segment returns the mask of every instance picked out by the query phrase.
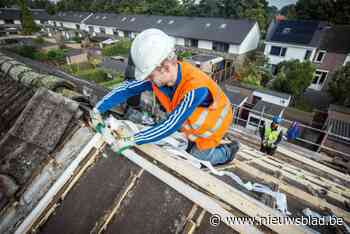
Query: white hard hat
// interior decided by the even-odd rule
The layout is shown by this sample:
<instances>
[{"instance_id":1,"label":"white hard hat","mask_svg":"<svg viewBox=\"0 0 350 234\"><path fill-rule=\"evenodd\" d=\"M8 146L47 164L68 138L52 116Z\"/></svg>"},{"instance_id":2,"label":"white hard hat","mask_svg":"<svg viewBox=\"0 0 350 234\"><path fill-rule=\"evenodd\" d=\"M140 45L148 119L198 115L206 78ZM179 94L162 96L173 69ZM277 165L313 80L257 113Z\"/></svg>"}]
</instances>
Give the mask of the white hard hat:
<instances>
[{"instance_id":1,"label":"white hard hat","mask_svg":"<svg viewBox=\"0 0 350 234\"><path fill-rule=\"evenodd\" d=\"M175 45L174 39L170 37L161 30L152 28L143 31L137 35L132 44L131 49L131 53L132 59L135 65L135 78L138 80L143 80L152 73L153 70L163 62L172 51L174 51Z\"/></svg>"}]
</instances>

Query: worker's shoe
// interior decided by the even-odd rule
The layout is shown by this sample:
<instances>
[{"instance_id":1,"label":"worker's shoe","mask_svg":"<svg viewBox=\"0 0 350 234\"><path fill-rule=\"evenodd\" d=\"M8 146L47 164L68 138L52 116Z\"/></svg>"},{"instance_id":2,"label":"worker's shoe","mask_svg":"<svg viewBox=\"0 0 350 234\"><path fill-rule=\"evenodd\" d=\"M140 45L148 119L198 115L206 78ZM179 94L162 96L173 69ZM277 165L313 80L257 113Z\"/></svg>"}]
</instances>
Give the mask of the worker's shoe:
<instances>
[{"instance_id":1,"label":"worker's shoe","mask_svg":"<svg viewBox=\"0 0 350 234\"><path fill-rule=\"evenodd\" d=\"M232 140L232 143L230 145L230 154L231 156L230 161L233 161L235 157L237 152L239 151L240 147L240 142L236 140Z\"/></svg>"}]
</instances>

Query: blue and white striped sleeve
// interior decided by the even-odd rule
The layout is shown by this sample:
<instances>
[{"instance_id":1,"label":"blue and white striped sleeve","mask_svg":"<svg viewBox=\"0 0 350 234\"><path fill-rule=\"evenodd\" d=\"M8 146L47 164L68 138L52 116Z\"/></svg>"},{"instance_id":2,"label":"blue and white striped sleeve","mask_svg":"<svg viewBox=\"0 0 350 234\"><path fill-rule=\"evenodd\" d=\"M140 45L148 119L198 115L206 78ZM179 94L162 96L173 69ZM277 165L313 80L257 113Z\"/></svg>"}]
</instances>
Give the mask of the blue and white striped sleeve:
<instances>
[{"instance_id":1,"label":"blue and white striped sleeve","mask_svg":"<svg viewBox=\"0 0 350 234\"><path fill-rule=\"evenodd\" d=\"M138 81L134 80L136 81L124 81L121 85L114 89L105 96L96 104L95 108L101 113L103 113L116 106L124 102L130 97L137 95L147 90L149 91L152 90L152 86L150 81L148 80Z\"/></svg>"},{"instance_id":2,"label":"blue and white striped sleeve","mask_svg":"<svg viewBox=\"0 0 350 234\"><path fill-rule=\"evenodd\" d=\"M135 134L135 143L139 145L158 141L170 135L179 129L182 125L193 112L197 106L198 106L204 101L207 96L208 92L208 88L198 88L186 94L180 104L178 104L174 111L170 113L168 118L162 122L152 127Z\"/></svg>"}]
</instances>

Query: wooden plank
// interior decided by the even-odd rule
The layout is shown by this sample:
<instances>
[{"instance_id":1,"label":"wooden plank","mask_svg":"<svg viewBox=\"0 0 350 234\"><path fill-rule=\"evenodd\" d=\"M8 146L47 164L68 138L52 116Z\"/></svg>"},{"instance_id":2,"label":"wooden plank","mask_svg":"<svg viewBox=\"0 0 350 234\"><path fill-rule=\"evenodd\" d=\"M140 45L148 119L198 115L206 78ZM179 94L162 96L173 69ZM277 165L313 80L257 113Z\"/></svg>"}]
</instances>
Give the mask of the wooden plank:
<instances>
[{"instance_id":1,"label":"wooden plank","mask_svg":"<svg viewBox=\"0 0 350 234\"><path fill-rule=\"evenodd\" d=\"M252 217L285 217L282 213L267 206L237 189L209 174L204 172L181 160L176 159L170 156L169 153L154 145L142 145L136 147L153 159L161 163L182 176L188 179L193 183L212 194L220 200L229 204L244 213ZM268 225L268 228L278 233L307 233L307 230L301 226L289 224L287 225ZM248 232L246 229L244 233Z\"/></svg>"},{"instance_id":2,"label":"wooden plank","mask_svg":"<svg viewBox=\"0 0 350 234\"><path fill-rule=\"evenodd\" d=\"M314 189L319 191L323 190L327 190L325 188L311 182L304 179L299 176L295 175L290 172L286 171L270 162L266 162L263 160L257 160L259 161L254 161L254 163L268 170L275 172L275 171L279 171L284 177L293 181L299 184L307 187L310 186ZM346 202L349 200L348 199L339 194L335 193L332 191L327 191L327 196L342 203ZM240 156L246 159L252 159L253 157L243 152L239 152Z\"/></svg>"},{"instance_id":3,"label":"wooden plank","mask_svg":"<svg viewBox=\"0 0 350 234\"><path fill-rule=\"evenodd\" d=\"M297 167L293 165L275 157L266 155L262 158L260 157L253 160L258 160L258 159L273 163L274 165L278 164L283 168L298 175L304 175L305 179L319 185L323 185L320 187L325 187L329 188L327 189L336 193L342 194L348 197L350 197L350 189L341 184L337 183L326 178L320 176L308 171ZM256 150L244 147L242 151L240 152L245 152L254 157L256 157Z\"/></svg>"},{"instance_id":4,"label":"wooden plank","mask_svg":"<svg viewBox=\"0 0 350 234\"><path fill-rule=\"evenodd\" d=\"M344 181L350 182L350 175L347 175L331 168L324 165L320 163L316 162L312 160L299 155L283 147L279 147L278 150L278 152L282 153L283 155L288 157L293 160L296 160L303 163L313 167L326 173L336 177L341 180L346 180Z\"/></svg>"},{"instance_id":5,"label":"wooden plank","mask_svg":"<svg viewBox=\"0 0 350 234\"><path fill-rule=\"evenodd\" d=\"M177 191L181 194L200 206L212 214L217 214L221 216L221 221L228 225L231 228L241 233L263 233L252 225L246 224L248 223L243 223L232 225L229 224L230 217L234 217L234 215L222 207L216 200L205 194L195 189L189 185L140 156L132 150L128 149L128 150L123 151L123 155L130 160L150 173L154 176L168 185ZM148 154L153 155L159 154L157 156L166 160L167 159L171 158L173 163L178 164L177 160L172 158L166 153L156 146L150 145L145 145L141 146L136 146ZM299 230L295 233L305 233L301 227L295 228L294 229L294 225L286 228L285 233L291 233L290 230ZM192 171L195 168L190 165L186 163L182 163L190 167ZM153 148L152 152L148 152L149 147ZM200 177L200 175L195 175L196 178ZM201 172L207 176L209 175L203 172ZM280 230L285 230L282 228L277 228Z\"/></svg>"},{"instance_id":6,"label":"wooden plank","mask_svg":"<svg viewBox=\"0 0 350 234\"><path fill-rule=\"evenodd\" d=\"M237 160L234 163L237 169L238 168L255 177L263 180L267 182L274 183L278 184L280 190L309 204L314 207L322 209L324 208L328 208L334 212L337 217L343 217L345 221L350 222L350 213L336 206L329 203L325 200L317 197L312 196L311 194L307 193L300 189L288 184L287 183L259 170L252 166L246 164Z\"/></svg>"}]
</instances>

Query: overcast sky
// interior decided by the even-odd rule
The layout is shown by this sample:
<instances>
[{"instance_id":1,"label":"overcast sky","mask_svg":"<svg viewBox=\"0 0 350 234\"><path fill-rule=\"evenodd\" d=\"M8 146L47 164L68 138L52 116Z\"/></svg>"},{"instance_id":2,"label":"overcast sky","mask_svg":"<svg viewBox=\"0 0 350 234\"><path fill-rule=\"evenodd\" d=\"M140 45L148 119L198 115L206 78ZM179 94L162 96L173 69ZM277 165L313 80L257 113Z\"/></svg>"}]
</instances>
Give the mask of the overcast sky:
<instances>
[{"instance_id":1,"label":"overcast sky","mask_svg":"<svg viewBox=\"0 0 350 234\"><path fill-rule=\"evenodd\" d=\"M272 5L273 5L280 9L281 8L286 5L293 4L297 2L297 0L268 0L269 4Z\"/></svg>"}]
</instances>

